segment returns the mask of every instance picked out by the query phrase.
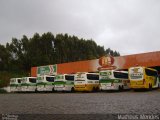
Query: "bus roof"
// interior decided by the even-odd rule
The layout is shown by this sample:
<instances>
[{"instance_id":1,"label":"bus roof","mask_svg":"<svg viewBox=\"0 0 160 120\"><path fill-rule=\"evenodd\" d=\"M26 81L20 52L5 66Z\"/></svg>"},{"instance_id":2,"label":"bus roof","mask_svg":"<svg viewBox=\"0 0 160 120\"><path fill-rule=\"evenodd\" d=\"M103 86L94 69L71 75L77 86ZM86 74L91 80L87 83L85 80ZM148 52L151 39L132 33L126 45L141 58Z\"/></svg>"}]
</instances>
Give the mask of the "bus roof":
<instances>
[{"instance_id":1,"label":"bus roof","mask_svg":"<svg viewBox=\"0 0 160 120\"><path fill-rule=\"evenodd\" d=\"M139 68L148 69L153 71L157 71L158 72L156 69L143 66L134 66L136 67L131 67L128 69L135 68Z\"/></svg>"}]
</instances>

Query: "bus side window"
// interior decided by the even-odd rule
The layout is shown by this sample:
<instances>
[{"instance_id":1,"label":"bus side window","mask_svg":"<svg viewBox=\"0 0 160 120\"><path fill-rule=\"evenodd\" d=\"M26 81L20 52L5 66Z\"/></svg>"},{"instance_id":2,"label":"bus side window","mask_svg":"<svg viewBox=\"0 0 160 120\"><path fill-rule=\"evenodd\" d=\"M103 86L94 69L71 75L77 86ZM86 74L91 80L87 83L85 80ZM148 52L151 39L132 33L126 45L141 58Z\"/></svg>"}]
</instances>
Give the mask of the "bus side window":
<instances>
[{"instance_id":1,"label":"bus side window","mask_svg":"<svg viewBox=\"0 0 160 120\"><path fill-rule=\"evenodd\" d=\"M72 76L67 75L66 74L65 79L69 81L74 81L74 76Z\"/></svg>"}]
</instances>

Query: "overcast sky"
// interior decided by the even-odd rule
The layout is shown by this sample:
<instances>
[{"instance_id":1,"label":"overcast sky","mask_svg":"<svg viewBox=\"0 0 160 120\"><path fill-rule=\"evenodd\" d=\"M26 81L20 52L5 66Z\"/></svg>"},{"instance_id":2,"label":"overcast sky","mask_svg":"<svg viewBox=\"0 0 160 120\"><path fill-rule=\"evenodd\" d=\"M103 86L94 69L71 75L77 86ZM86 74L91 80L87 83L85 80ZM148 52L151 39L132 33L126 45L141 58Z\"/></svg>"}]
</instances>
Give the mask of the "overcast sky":
<instances>
[{"instance_id":1,"label":"overcast sky","mask_svg":"<svg viewBox=\"0 0 160 120\"><path fill-rule=\"evenodd\" d=\"M4 44L7 42L11 42L13 36L14 37L20 39L24 34L31 38L36 31L41 34L45 32L52 32L54 35L58 33L67 33L70 35L75 35L81 38L87 39L91 39L95 40L97 44L102 45L106 48L110 47L111 49L119 51L123 55L133 54L154 51L159 51L160 45L160 0L0 0L0 44Z\"/></svg>"}]
</instances>

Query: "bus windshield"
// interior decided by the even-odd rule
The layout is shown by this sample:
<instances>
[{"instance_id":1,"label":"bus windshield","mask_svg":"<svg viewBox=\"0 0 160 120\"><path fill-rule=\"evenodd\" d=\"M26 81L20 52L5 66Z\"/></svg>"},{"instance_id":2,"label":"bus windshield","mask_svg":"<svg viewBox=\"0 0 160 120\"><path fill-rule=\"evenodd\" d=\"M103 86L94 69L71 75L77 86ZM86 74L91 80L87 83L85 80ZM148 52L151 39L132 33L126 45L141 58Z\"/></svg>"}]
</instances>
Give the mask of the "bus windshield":
<instances>
[{"instance_id":1,"label":"bus windshield","mask_svg":"<svg viewBox=\"0 0 160 120\"><path fill-rule=\"evenodd\" d=\"M46 77L46 81L50 82L54 82L54 77Z\"/></svg>"},{"instance_id":2,"label":"bus windshield","mask_svg":"<svg viewBox=\"0 0 160 120\"><path fill-rule=\"evenodd\" d=\"M115 78L126 79L128 79L128 73L126 73L114 71L113 73Z\"/></svg>"},{"instance_id":3,"label":"bus windshield","mask_svg":"<svg viewBox=\"0 0 160 120\"><path fill-rule=\"evenodd\" d=\"M21 83L21 79L17 79L17 82L20 83Z\"/></svg>"},{"instance_id":4,"label":"bus windshield","mask_svg":"<svg viewBox=\"0 0 160 120\"><path fill-rule=\"evenodd\" d=\"M74 76L69 75L65 75L65 80L72 81L74 81Z\"/></svg>"},{"instance_id":5,"label":"bus windshield","mask_svg":"<svg viewBox=\"0 0 160 120\"><path fill-rule=\"evenodd\" d=\"M144 73L143 72L143 68L141 67L133 67L135 68L130 68L129 71L129 76L131 80L142 80L143 78Z\"/></svg>"},{"instance_id":6,"label":"bus windshield","mask_svg":"<svg viewBox=\"0 0 160 120\"><path fill-rule=\"evenodd\" d=\"M29 78L29 82L34 83L36 83L36 78Z\"/></svg>"},{"instance_id":7,"label":"bus windshield","mask_svg":"<svg viewBox=\"0 0 160 120\"><path fill-rule=\"evenodd\" d=\"M87 74L87 79L90 80L99 80L99 75L93 74Z\"/></svg>"}]
</instances>

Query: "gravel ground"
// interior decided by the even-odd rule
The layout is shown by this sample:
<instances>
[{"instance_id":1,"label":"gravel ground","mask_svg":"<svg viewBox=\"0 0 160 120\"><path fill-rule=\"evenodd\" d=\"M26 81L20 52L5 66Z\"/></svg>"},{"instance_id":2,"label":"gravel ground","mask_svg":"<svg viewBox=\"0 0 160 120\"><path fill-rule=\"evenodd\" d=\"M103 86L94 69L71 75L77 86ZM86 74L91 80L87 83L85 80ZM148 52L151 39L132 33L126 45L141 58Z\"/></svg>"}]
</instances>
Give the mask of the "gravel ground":
<instances>
[{"instance_id":1,"label":"gravel ground","mask_svg":"<svg viewBox=\"0 0 160 120\"><path fill-rule=\"evenodd\" d=\"M136 92L132 91L118 92L86 93L26 93L24 94L20 93L4 94L0 94L0 113L3 114L57 114L107 114L111 113L128 114L160 114L160 105L159 107L160 99L160 90L153 90L155 91L150 91Z\"/></svg>"}]
</instances>

